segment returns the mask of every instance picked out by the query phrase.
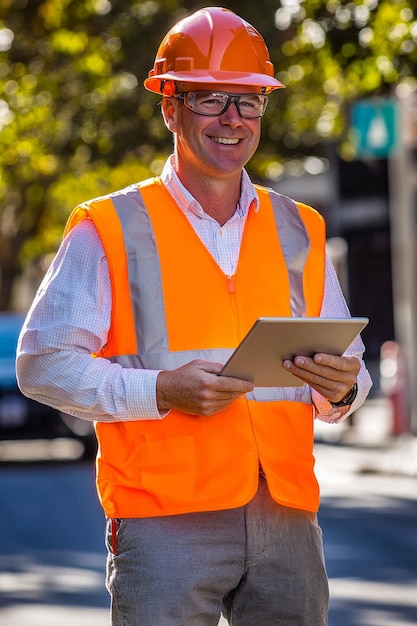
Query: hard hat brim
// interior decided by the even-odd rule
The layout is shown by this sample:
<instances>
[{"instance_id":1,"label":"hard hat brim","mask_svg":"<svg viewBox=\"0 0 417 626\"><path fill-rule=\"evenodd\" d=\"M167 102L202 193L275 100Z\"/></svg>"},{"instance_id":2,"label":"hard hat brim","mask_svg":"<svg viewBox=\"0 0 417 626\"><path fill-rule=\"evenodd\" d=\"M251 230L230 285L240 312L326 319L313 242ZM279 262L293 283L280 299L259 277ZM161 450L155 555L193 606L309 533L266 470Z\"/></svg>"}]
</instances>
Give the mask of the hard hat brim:
<instances>
[{"instance_id":1,"label":"hard hat brim","mask_svg":"<svg viewBox=\"0 0 417 626\"><path fill-rule=\"evenodd\" d=\"M161 82L165 81L193 83L216 84L225 84L260 87L264 93L269 93L277 89L284 88L283 84L273 77L266 76L265 74L247 73L243 72L196 70L180 72L176 71L148 77L144 82L145 89L161 95Z\"/></svg>"}]
</instances>

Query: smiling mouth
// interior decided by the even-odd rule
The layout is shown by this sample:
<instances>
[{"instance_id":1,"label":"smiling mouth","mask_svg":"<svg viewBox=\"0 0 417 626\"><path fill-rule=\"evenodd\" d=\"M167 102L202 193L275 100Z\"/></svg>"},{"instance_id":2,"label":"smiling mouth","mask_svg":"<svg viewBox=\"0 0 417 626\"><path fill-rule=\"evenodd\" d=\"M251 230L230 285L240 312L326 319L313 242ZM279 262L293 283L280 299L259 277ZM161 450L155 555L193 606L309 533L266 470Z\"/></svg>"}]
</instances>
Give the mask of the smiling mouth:
<instances>
[{"instance_id":1,"label":"smiling mouth","mask_svg":"<svg viewBox=\"0 0 417 626\"><path fill-rule=\"evenodd\" d=\"M236 138L235 139L218 137L211 137L211 140L215 142L216 143L227 145L236 145L238 142L239 144L240 139Z\"/></svg>"}]
</instances>

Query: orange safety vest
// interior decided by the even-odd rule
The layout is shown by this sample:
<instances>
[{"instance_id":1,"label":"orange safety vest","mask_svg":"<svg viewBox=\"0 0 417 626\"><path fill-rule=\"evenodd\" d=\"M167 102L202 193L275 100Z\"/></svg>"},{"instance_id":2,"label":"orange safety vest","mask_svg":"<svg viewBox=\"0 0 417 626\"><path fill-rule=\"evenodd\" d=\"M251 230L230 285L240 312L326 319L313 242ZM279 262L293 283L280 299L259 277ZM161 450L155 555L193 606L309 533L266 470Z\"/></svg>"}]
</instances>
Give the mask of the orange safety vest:
<instances>
[{"instance_id":1,"label":"orange safety vest","mask_svg":"<svg viewBox=\"0 0 417 626\"><path fill-rule=\"evenodd\" d=\"M244 231L237 270L233 278L224 275L160 180L152 179L111 195L91 201L76 208L68 221L66 233L86 216L93 220L102 242L109 266L113 300L108 342L98 357L105 357L126 367L172 369L195 358L224 362L259 316L319 316L324 292L325 232L323 219L315 210L258 186L259 211L250 208ZM313 468L313 411L308 386L300 388L263 389L236 400L226 409L211 417L192 416L173 409L161 420L122 421L96 424L99 447L97 462L97 483L100 500L108 517L146 517L232 508L247 504L257 491L260 462L266 475L272 497L283 505L315 512L319 504L319 491Z\"/></svg>"}]
</instances>

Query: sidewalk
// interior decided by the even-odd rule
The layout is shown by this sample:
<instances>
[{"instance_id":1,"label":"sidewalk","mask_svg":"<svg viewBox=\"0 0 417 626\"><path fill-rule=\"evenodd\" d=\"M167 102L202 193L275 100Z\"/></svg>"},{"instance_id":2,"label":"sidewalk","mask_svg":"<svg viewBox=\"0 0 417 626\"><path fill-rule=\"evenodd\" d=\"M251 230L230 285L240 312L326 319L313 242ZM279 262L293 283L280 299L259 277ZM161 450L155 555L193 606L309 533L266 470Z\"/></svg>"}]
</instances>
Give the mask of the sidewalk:
<instances>
[{"instance_id":1,"label":"sidewalk","mask_svg":"<svg viewBox=\"0 0 417 626\"><path fill-rule=\"evenodd\" d=\"M399 475L417 478L417 437L409 433L392 436L392 411L389 401L381 395L367 400L363 406L354 413L351 425L348 420L338 425L329 424L315 420L315 434L316 446L323 444L332 444L341 452L355 456L356 471L360 473L379 473L387 475Z\"/></svg>"}]
</instances>

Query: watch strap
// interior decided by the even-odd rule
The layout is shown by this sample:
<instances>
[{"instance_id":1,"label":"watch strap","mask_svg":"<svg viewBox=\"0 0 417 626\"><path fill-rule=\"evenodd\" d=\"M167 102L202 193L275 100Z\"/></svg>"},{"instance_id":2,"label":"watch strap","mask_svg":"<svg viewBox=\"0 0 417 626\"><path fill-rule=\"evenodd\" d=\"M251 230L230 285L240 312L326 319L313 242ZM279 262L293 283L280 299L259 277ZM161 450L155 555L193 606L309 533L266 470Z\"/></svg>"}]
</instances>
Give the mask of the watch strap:
<instances>
[{"instance_id":1,"label":"watch strap","mask_svg":"<svg viewBox=\"0 0 417 626\"><path fill-rule=\"evenodd\" d=\"M356 397L358 392L358 388L357 383L354 383L354 384L351 389L345 397L341 400L337 402L330 402L333 407L342 407L347 406L352 404Z\"/></svg>"}]
</instances>

